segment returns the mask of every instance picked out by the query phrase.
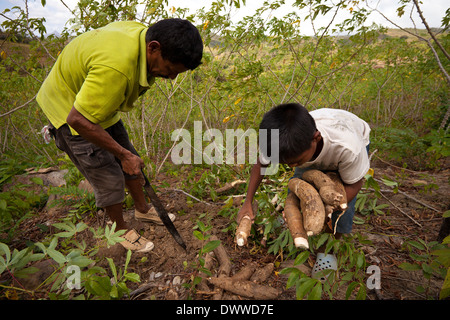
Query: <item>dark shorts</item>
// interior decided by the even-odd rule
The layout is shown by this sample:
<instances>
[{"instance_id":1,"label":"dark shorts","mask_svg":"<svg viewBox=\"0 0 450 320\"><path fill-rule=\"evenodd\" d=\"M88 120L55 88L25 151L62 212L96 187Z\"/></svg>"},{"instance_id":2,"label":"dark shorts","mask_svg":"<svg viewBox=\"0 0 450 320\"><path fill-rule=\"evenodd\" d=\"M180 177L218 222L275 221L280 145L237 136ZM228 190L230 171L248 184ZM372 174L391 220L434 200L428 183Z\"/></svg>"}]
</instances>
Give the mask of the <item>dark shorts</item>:
<instances>
[{"instance_id":1,"label":"dark shorts","mask_svg":"<svg viewBox=\"0 0 450 320\"><path fill-rule=\"evenodd\" d=\"M136 179L136 176L131 176L123 172L120 161L111 153L86 140L82 137L78 135L72 135L69 126L66 124L59 128L50 130L55 139L55 143L58 148L66 153L77 168L89 182L93 188L96 200L97 207L105 207L123 202L125 197L125 180L129 180ZM115 141L128 150L137 155L138 155L134 147L131 143L121 120L106 130Z\"/></svg>"}]
</instances>

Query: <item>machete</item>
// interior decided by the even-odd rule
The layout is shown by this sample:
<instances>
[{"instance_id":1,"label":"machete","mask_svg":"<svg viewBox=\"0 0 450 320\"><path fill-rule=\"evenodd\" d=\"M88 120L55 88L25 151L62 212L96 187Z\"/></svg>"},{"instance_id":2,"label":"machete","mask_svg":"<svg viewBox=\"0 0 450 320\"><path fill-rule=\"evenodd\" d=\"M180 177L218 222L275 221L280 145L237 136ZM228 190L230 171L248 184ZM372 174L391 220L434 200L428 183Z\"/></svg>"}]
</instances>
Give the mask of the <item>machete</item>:
<instances>
[{"instance_id":1,"label":"machete","mask_svg":"<svg viewBox=\"0 0 450 320\"><path fill-rule=\"evenodd\" d=\"M145 181L144 188L147 195L150 199L158 214L163 223L167 229L173 237L178 244L186 251L186 245L184 241L178 232L172 221L169 217L167 212L164 207L160 201L144 172L142 172Z\"/></svg>"}]
</instances>

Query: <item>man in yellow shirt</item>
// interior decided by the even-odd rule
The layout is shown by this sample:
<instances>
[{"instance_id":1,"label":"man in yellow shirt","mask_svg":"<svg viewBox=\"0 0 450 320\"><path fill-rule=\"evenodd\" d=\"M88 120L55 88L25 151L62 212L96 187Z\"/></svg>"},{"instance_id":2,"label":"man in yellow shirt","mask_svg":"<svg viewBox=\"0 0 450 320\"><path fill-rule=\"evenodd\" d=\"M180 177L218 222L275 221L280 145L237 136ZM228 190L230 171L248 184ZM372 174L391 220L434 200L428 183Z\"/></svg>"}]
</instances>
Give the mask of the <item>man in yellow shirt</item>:
<instances>
[{"instance_id":1,"label":"man in yellow shirt","mask_svg":"<svg viewBox=\"0 0 450 320\"><path fill-rule=\"evenodd\" d=\"M136 99L148 89L156 77L175 79L179 73L194 69L200 65L203 51L203 44L198 30L189 21L180 19L164 19L149 27L133 21L115 22L101 28L87 32L75 38L64 48L40 90L37 97L37 102L51 123L50 130L55 139L56 146L65 152L93 187L97 206L104 208L111 220L116 223L118 229L126 229L125 240L121 242L125 247L136 251L145 252L153 249L153 243L143 238L134 230L129 230L123 218L122 209L126 185L135 203L135 217L147 221L162 223L152 206L146 202L142 187L142 175L141 170L144 164L130 141L118 113L131 110Z\"/></svg>"}]
</instances>

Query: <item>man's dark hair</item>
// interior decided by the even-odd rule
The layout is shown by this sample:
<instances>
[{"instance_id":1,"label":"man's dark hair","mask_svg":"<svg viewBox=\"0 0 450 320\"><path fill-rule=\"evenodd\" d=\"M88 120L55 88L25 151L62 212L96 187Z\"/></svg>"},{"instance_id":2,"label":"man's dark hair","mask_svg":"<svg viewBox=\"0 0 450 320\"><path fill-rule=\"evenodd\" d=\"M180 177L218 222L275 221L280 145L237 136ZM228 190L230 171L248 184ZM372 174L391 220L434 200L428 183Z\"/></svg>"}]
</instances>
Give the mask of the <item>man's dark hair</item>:
<instances>
[{"instance_id":1,"label":"man's dark hair","mask_svg":"<svg viewBox=\"0 0 450 320\"><path fill-rule=\"evenodd\" d=\"M199 32L195 26L187 20L176 18L160 20L148 28L146 35L146 42L155 41L159 41L161 48L161 57L173 63L181 63L187 68L193 70L201 64L203 49L203 43Z\"/></svg>"},{"instance_id":2,"label":"man's dark hair","mask_svg":"<svg viewBox=\"0 0 450 320\"><path fill-rule=\"evenodd\" d=\"M267 129L268 138L267 141L267 154L263 155L266 157L271 153L271 149L270 129L279 129L279 159L280 163L285 163L291 161L310 148L313 137L316 131L316 125L314 120L306 108L299 104L295 103L288 104L282 104L275 107L265 113L258 129Z\"/></svg>"}]
</instances>

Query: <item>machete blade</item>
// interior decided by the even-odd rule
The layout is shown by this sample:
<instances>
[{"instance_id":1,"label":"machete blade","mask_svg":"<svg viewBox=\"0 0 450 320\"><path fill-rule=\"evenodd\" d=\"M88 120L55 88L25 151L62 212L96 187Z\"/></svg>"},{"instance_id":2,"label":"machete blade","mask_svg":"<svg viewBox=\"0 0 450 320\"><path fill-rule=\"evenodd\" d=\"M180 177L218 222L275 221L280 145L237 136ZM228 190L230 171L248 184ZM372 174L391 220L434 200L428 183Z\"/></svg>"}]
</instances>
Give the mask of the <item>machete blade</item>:
<instances>
[{"instance_id":1,"label":"machete blade","mask_svg":"<svg viewBox=\"0 0 450 320\"><path fill-rule=\"evenodd\" d=\"M142 173L144 177L145 181L144 189L147 195L150 199L158 214L164 225L173 237L178 244L186 251L186 245L184 241L178 232L172 221L169 217L167 212L150 184L149 180L144 173Z\"/></svg>"}]
</instances>

